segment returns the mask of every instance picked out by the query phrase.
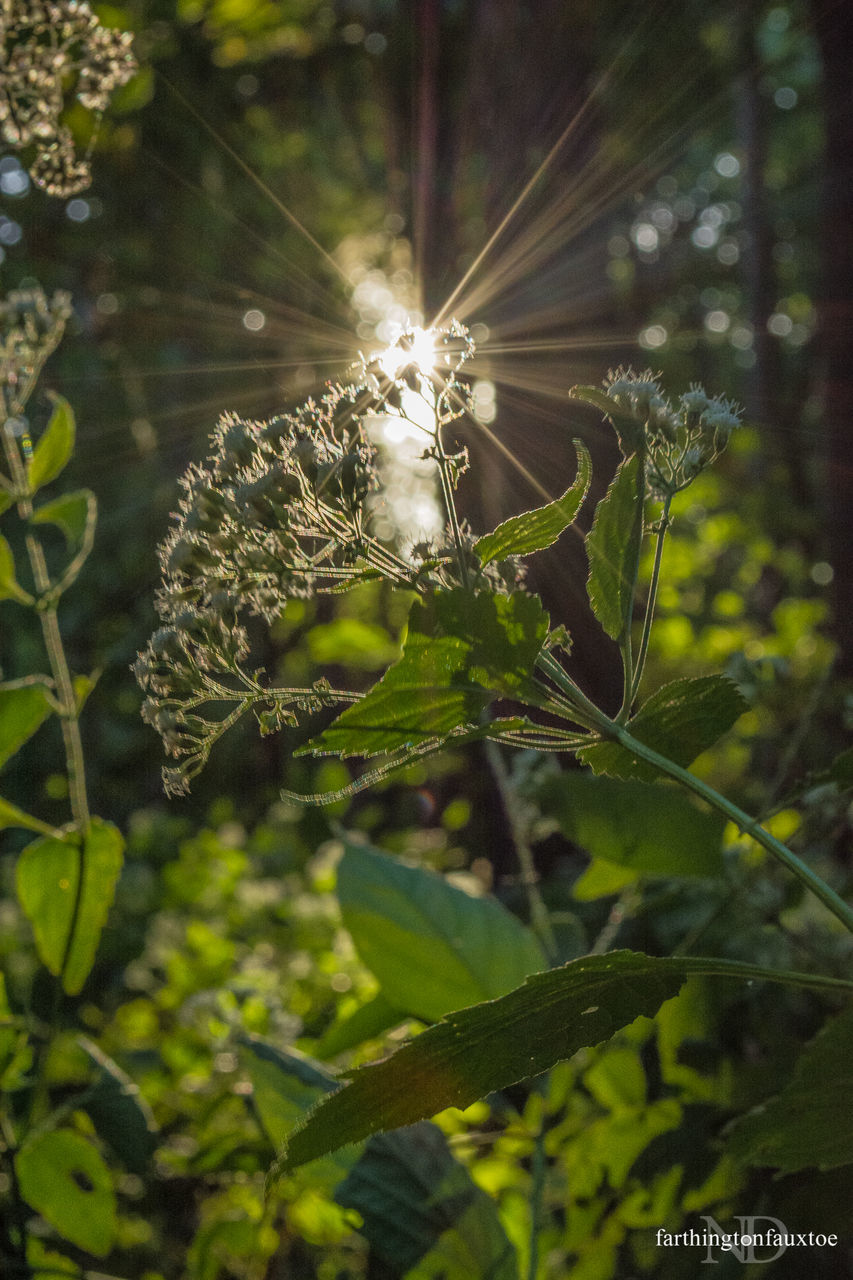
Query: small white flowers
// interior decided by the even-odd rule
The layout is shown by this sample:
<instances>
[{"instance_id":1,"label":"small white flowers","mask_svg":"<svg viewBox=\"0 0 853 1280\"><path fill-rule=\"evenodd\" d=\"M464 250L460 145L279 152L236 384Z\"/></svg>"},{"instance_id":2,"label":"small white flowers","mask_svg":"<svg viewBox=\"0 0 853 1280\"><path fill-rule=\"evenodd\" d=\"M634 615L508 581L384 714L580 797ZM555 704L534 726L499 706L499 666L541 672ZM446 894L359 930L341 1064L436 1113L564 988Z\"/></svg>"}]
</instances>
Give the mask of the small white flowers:
<instances>
[{"instance_id":1,"label":"small white flowers","mask_svg":"<svg viewBox=\"0 0 853 1280\"><path fill-rule=\"evenodd\" d=\"M647 370L640 374L621 368L608 375L604 385L605 395L620 412L612 415L624 453L643 452L649 496L662 501L685 487L721 453L741 419L739 408L727 398L710 398L699 384L692 384L674 406L663 394L658 376Z\"/></svg>"}]
</instances>

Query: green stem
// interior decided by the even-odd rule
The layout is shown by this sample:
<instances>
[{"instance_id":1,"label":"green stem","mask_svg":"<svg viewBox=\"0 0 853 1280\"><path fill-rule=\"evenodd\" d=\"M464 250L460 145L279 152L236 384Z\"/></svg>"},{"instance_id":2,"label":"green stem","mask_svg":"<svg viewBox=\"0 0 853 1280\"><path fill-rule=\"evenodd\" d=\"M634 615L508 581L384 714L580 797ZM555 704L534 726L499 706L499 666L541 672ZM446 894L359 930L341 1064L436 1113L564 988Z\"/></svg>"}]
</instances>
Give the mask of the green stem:
<instances>
[{"instance_id":1,"label":"green stem","mask_svg":"<svg viewBox=\"0 0 853 1280\"><path fill-rule=\"evenodd\" d=\"M740 831L753 839L797 877L845 926L849 931L853 933L853 909L806 864L785 845L764 828L760 823L690 772L635 738L623 727L611 721L607 735L617 741L633 754L651 764L705 801L736 824Z\"/></svg>"},{"instance_id":2,"label":"green stem","mask_svg":"<svg viewBox=\"0 0 853 1280\"><path fill-rule=\"evenodd\" d=\"M668 494L665 500L658 529L654 561L642 634L633 677L629 708L636 699L643 673L646 660L651 629L655 608L665 536L669 523L669 514L672 496Z\"/></svg>"},{"instance_id":3,"label":"green stem","mask_svg":"<svg viewBox=\"0 0 853 1280\"><path fill-rule=\"evenodd\" d=\"M499 747L494 741L486 740L485 745L486 756L497 785L508 821L521 872L520 878L528 900L531 923L543 946L550 963L555 963L557 956L557 947L547 907L539 889L539 878L527 832L527 827L517 795L510 779Z\"/></svg>"},{"instance_id":4,"label":"green stem","mask_svg":"<svg viewBox=\"0 0 853 1280\"><path fill-rule=\"evenodd\" d=\"M435 453L438 465L444 502L451 528L455 546L463 585L466 589L470 589L470 581L453 494L453 490L448 471L447 458L441 436L441 426L436 412Z\"/></svg>"}]
</instances>

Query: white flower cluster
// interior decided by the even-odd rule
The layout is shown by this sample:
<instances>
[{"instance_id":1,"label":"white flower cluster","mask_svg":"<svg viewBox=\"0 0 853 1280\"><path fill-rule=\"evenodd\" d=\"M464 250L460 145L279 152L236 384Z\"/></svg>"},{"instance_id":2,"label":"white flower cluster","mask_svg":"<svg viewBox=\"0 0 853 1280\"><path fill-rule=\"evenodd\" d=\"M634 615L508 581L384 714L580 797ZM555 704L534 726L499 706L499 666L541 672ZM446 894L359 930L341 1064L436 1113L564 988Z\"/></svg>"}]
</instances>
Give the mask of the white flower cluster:
<instances>
[{"instance_id":1,"label":"white flower cluster","mask_svg":"<svg viewBox=\"0 0 853 1280\"><path fill-rule=\"evenodd\" d=\"M733 430L741 423L741 411L730 399L709 397L701 386L695 384L673 404L662 392L658 376L647 370L640 374L621 368L609 374L604 385L605 394L614 404L613 420L625 454L643 451L649 496L662 501L684 488L724 450Z\"/></svg>"}]
</instances>

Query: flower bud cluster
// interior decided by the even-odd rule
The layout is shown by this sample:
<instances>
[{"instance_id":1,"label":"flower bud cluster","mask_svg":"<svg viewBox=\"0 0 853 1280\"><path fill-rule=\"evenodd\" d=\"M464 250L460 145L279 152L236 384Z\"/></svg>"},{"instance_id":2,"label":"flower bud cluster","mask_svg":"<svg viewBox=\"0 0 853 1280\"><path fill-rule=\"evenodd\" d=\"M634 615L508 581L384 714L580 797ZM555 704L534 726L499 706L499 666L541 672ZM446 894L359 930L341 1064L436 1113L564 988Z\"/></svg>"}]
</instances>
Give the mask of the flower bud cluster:
<instances>
[{"instance_id":1,"label":"flower bud cluster","mask_svg":"<svg viewBox=\"0 0 853 1280\"><path fill-rule=\"evenodd\" d=\"M609 374L604 386L605 393L619 411L613 418L625 454L642 452L645 460L648 495L654 499L664 500L684 488L725 449L732 432L741 423L741 411L730 399L709 397L701 386L695 384L673 404L662 392L657 376L648 371L639 374L621 368Z\"/></svg>"},{"instance_id":2,"label":"flower bud cluster","mask_svg":"<svg viewBox=\"0 0 853 1280\"><path fill-rule=\"evenodd\" d=\"M71 314L71 297L66 291L56 291L49 300L39 286L13 291L0 301L0 381L6 415L20 412L42 365L61 340L67 321Z\"/></svg>"},{"instance_id":3,"label":"flower bud cluster","mask_svg":"<svg viewBox=\"0 0 853 1280\"><path fill-rule=\"evenodd\" d=\"M69 78L78 101L96 114L104 111L114 90L128 81L137 70L130 34L103 27L85 0L1 0L0 11L0 136L5 144L19 150L36 148L36 156L29 170L34 182L52 196L67 197L87 187L91 179L88 157L77 157L71 132L62 121Z\"/></svg>"}]
</instances>

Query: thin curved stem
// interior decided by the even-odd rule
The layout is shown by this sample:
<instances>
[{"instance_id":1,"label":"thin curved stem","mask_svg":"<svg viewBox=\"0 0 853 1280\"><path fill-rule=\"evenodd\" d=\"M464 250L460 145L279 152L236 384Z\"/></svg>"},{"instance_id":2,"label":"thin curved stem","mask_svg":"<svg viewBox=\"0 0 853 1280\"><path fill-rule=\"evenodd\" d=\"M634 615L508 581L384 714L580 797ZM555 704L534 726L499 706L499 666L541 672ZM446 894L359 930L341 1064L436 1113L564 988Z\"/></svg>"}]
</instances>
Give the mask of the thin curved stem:
<instances>
[{"instance_id":1,"label":"thin curved stem","mask_svg":"<svg viewBox=\"0 0 853 1280\"><path fill-rule=\"evenodd\" d=\"M608 736L614 739L635 755L651 764L705 801L718 811L733 821L742 833L751 837L793 874L853 933L853 909L819 876L784 844L763 827L759 822L693 774L632 736L625 728L611 721Z\"/></svg>"},{"instance_id":2,"label":"thin curved stem","mask_svg":"<svg viewBox=\"0 0 853 1280\"><path fill-rule=\"evenodd\" d=\"M642 678L647 655L650 635L655 609L665 535L669 524L669 514L672 496L668 494L665 500L658 527L654 561L641 639L633 676L630 700L631 706L636 699Z\"/></svg>"}]
</instances>

